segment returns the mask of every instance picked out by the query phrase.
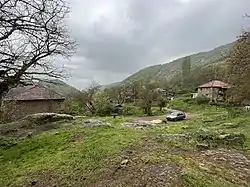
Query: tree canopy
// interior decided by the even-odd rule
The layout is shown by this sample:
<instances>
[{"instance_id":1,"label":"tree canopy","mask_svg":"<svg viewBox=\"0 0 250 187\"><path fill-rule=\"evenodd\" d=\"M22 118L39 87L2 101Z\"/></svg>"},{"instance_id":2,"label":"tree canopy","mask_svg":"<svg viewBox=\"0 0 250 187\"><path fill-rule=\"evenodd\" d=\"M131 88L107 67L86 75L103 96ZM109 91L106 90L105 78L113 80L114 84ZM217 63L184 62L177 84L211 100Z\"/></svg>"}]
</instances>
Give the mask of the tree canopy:
<instances>
[{"instance_id":1,"label":"tree canopy","mask_svg":"<svg viewBox=\"0 0 250 187\"><path fill-rule=\"evenodd\" d=\"M53 62L56 57L70 57L75 50L76 44L70 37L69 30L65 23L65 19L69 12L69 7L67 2L63 0L1 0L0 3L0 97L11 88L21 84L28 84L35 80L38 80L45 77L53 77L57 78L62 77L62 69L56 68Z\"/></svg>"}]
</instances>

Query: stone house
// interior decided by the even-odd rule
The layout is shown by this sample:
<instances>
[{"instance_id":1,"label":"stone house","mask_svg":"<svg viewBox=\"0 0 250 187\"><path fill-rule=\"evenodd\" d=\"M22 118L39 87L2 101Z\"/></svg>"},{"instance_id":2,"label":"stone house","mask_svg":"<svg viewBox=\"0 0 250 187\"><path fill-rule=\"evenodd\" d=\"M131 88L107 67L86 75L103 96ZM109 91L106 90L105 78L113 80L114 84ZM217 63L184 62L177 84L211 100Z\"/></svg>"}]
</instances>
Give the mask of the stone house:
<instances>
[{"instance_id":1,"label":"stone house","mask_svg":"<svg viewBox=\"0 0 250 187\"><path fill-rule=\"evenodd\" d=\"M229 87L230 87L229 84L216 80L214 80L199 86L198 88L198 92L197 96L200 97L205 97L209 99L211 100L209 101L213 101L215 102L220 101L224 101L226 98L226 94Z\"/></svg>"},{"instance_id":2,"label":"stone house","mask_svg":"<svg viewBox=\"0 0 250 187\"><path fill-rule=\"evenodd\" d=\"M7 106L6 109L9 113L11 116L12 114L11 119L17 119L23 117L27 115L36 113L53 112L60 112L62 108L62 105L65 99L63 96L41 85L30 85L32 86L27 86L14 88L9 91L4 98L4 105Z\"/></svg>"}]
</instances>

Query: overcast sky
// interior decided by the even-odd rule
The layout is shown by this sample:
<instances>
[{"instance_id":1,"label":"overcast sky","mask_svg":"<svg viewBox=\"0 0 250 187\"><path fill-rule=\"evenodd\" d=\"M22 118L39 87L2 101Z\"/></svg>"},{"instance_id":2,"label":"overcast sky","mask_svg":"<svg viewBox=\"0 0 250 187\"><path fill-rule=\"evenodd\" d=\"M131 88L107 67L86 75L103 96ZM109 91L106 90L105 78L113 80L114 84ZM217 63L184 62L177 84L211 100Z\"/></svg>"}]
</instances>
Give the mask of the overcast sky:
<instances>
[{"instance_id":1,"label":"overcast sky","mask_svg":"<svg viewBox=\"0 0 250 187\"><path fill-rule=\"evenodd\" d=\"M71 12L69 20L69 25L72 31L72 37L76 40L79 45L78 51L71 59L71 61L62 61L71 73L71 78L67 81L78 88L85 88L90 82L94 80L101 84L107 84L122 80L128 76L145 67L152 65L165 63L182 56L193 53L209 50L217 46L234 41L240 33L242 29L247 27L247 19L243 17L245 13L250 12L250 0L70 0Z\"/></svg>"}]
</instances>

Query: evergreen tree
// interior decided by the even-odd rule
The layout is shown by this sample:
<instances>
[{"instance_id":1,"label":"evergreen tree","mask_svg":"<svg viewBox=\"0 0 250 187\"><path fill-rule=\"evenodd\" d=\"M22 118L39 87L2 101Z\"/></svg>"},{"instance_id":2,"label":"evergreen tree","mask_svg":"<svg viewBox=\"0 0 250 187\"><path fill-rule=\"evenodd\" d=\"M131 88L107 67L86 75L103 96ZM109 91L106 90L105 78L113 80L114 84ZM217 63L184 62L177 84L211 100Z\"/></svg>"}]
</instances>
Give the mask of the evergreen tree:
<instances>
[{"instance_id":1,"label":"evergreen tree","mask_svg":"<svg viewBox=\"0 0 250 187\"><path fill-rule=\"evenodd\" d=\"M186 87L187 79L189 78L191 69L191 60L190 56L186 56L188 57L185 57L183 62L182 65L182 81L183 87Z\"/></svg>"}]
</instances>

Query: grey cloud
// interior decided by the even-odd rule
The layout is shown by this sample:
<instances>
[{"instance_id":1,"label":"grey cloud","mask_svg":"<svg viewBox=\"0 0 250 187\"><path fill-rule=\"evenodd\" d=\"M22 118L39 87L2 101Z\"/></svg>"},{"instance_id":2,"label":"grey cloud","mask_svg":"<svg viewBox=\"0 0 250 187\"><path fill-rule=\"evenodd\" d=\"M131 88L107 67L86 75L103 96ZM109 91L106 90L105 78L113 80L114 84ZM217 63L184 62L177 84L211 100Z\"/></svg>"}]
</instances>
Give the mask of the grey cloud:
<instances>
[{"instance_id":1,"label":"grey cloud","mask_svg":"<svg viewBox=\"0 0 250 187\"><path fill-rule=\"evenodd\" d=\"M157 0L153 1L137 0L121 0L118 4L116 0L107 0L104 8L98 5L101 0L92 1L88 0L81 1L77 0L72 0L72 12L69 22L72 29L72 34L79 44L79 49L77 53L70 62L72 77L69 82L80 87L90 80L95 80L103 84L109 83L121 80L130 74L146 66L166 62L178 56L210 49L219 45L233 41L240 32L242 27L246 26L247 20L242 17L248 11L247 7L250 7L250 0L191 0L183 3L179 0ZM78 7L83 7L82 10Z\"/></svg>"}]
</instances>

